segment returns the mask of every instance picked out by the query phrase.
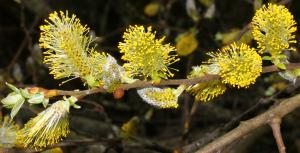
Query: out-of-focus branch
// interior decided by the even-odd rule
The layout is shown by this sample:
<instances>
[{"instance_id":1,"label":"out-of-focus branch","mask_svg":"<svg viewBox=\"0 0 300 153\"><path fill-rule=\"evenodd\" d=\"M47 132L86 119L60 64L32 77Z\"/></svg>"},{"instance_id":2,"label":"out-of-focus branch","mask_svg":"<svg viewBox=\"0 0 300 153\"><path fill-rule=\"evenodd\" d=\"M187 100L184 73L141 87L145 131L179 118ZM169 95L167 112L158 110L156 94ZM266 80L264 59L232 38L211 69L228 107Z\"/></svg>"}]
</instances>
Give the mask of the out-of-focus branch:
<instances>
[{"instance_id":1,"label":"out-of-focus branch","mask_svg":"<svg viewBox=\"0 0 300 153\"><path fill-rule=\"evenodd\" d=\"M293 86L294 86L294 84L290 84L290 86L283 89L278 92L267 98L261 98L257 103L253 105L249 108L245 110L241 113L233 118L222 127L216 129L212 131L208 132L203 136L201 136L201 140L199 140L186 146L185 148L189 148L187 146L193 147L191 146L197 146L195 145L196 143L198 148L199 148L212 141L220 136L221 136L221 134L232 129L234 126L235 125L241 121L243 117L244 117L258 108L267 104L274 100L276 97L285 91L289 89L290 91L290 87ZM196 110L194 110L190 113L193 114L194 114Z\"/></svg>"},{"instance_id":2,"label":"out-of-focus branch","mask_svg":"<svg viewBox=\"0 0 300 153\"><path fill-rule=\"evenodd\" d=\"M262 114L255 117L246 121L241 122L239 126L213 141L202 148L198 150L199 147L196 140L194 143L183 148L183 152L186 153L192 152L203 153L211 153L216 152L220 150L226 146L239 139L240 139L259 127L260 127L267 124L274 123L273 121L279 120L277 119L282 119L284 116L293 111L297 108L300 107L300 94L299 94L295 96L287 99L272 107L267 111ZM279 146L281 150L285 150L284 145L282 146L283 142L281 137L281 133L277 131L280 130L278 126L278 121L276 126L275 124L273 127L273 130L275 126L275 132L274 136L277 137L275 141L281 141Z\"/></svg>"},{"instance_id":3,"label":"out-of-focus branch","mask_svg":"<svg viewBox=\"0 0 300 153\"><path fill-rule=\"evenodd\" d=\"M278 147L279 153L286 153L286 150L282 136L280 128L281 120L281 118L275 118L271 120L269 124L272 129L274 138L275 138L276 142Z\"/></svg>"}]
</instances>

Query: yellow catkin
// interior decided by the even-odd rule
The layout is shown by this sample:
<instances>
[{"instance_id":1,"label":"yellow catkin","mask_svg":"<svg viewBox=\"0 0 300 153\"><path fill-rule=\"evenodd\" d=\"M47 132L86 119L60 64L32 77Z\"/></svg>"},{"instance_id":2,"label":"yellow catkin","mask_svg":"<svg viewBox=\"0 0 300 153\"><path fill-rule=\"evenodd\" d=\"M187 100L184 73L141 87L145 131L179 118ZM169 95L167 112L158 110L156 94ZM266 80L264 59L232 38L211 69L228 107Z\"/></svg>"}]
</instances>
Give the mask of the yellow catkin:
<instances>
[{"instance_id":1,"label":"yellow catkin","mask_svg":"<svg viewBox=\"0 0 300 153\"><path fill-rule=\"evenodd\" d=\"M295 21L293 16L285 6L281 5L273 4L264 5L264 6L256 11L255 15L252 20L252 33L254 38L258 44L258 48L260 49L260 53L266 52L270 53L274 58L283 52L283 50L292 49L290 46L290 43L296 43L295 36L294 32L297 30Z\"/></svg>"},{"instance_id":2,"label":"yellow catkin","mask_svg":"<svg viewBox=\"0 0 300 153\"><path fill-rule=\"evenodd\" d=\"M49 15L49 19L45 20L46 24L41 26L40 25L41 35L39 40L41 48L48 49L44 53L44 63L48 65L50 70L50 74L53 74L55 79L70 78L81 78L88 83L92 82L93 83L97 80L100 75L102 70L101 65L104 62L100 62L107 57L105 54L101 54L94 51L94 47L91 47L92 37L88 35L90 29L81 24L80 21L74 14L70 17L67 12L65 13L61 11L59 12L54 12Z\"/></svg>"},{"instance_id":3,"label":"yellow catkin","mask_svg":"<svg viewBox=\"0 0 300 153\"><path fill-rule=\"evenodd\" d=\"M199 83L188 88L187 91L193 95L195 96L196 101L207 102L211 100L220 95L224 94L226 90L226 86L219 80L215 80L211 81L202 83Z\"/></svg>"},{"instance_id":4,"label":"yellow catkin","mask_svg":"<svg viewBox=\"0 0 300 153\"><path fill-rule=\"evenodd\" d=\"M122 57L123 60L128 61L123 66L130 77L135 76L140 76L145 78L151 77L152 80L158 80L161 78L166 78L174 75L169 71L168 66L179 60L175 55L170 55L170 53L176 49L169 44L163 44L164 38L158 39L155 38L155 32L152 32L151 26L146 29L142 26L130 26L123 35L124 41L119 43L119 48L121 53L125 53Z\"/></svg>"},{"instance_id":5,"label":"yellow catkin","mask_svg":"<svg viewBox=\"0 0 300 153\"><path fill-rule=\"evenodd\" d=\"M195 96L195 100L198 101L202 102L206 102L210 101L216 97L225 93L226 89L225 83L224 85L221 80L217 79L218 80L214 80L207 82L199 83L188 87L187 89L187 93L188 92ZM206 65L204 64L200 66L194 66L193 69L189 75L188 78L193 78L202 77L208 74L210 74L214 75L219 73L220 71L220 69L218 65L216 64Z\"/></svg>"},{"instance_id":6,"label":"yellow catkin","mask_svg":"<svg viewBox=\"0 0 300 153\"><path fill-rule=\"evenodd\" d=\"M153 91L149 91L145 93L148 97L150 97L155 101L159 103L166 103L162 105L161 104L162 108L168 108L173 107L177 108L178 106L177 102L177 98L173 93L171 88L166 88L168 89L165 89L159 92Z\"/></svg>"},{"instance_id":7,"label":"yellow catkin","mask_svg":"<svg viewBox=\"0 0 300 153\"><path fill-rule=\"evenodd\" d=\"M45 55L44 62L50 65L50 73L53 74L56 79L58 79L71 76L78 77L87 75L91 73L87 63L88 62L86 49L88 44L90 43L90 38L86 36L89 30L86 26L81 25L80 21L74 14L69 18L68 13L60 12L61 13L54 12L49 15L49 20L44 20L47 24L40 27L41 31L40 44L41 48L49 49L44 53Z\"/></svg>"},{"instance_id":8,"label":"yellow catkin","mask_svg":"<svg viewBox=\"0 0 300 153\"><path fill-rule=\"evenodd\" d=\"M165 88L163 89L154 87L144 88L137 91L137 92L142 99L149 104L156 107L161 108L176 108L179 106L178 103L178 98L181 93L185 90L185 86L180 86L176 89L169 88Z\"/></svg>"},{"instance_id":9,"label":"yellow catkin","mask_svg":"<svg viewBox=\"0 0 300 153\"><path fill-rule=\"evenodd\" d=\"M52 145L60 141L69 134L69 125L68 114L70 105L69 102L61 100L53 104L48 108L40 113L34 118L28 121L22 129L18 132L17 137L18 141L22 143L23 147L41 148L46 147L50 145Z\"/></svg>"},{"instance_id":10,"label":"yellow catkin","mask_svg":"<svg viewBox=\"0 0 300 153\"><path fill-rule=\"evenodd\" d=\"M226 83L238 88L243 87L247 87L251 84L255 83L257 77L261 75L262 69L262 59L260 55L252 48L251 48L247 45L242 43L238 45L234 43L222 49L217 53L211 53L212 59L209 60L208 63L218 65L220 70L219 75L221 76L223 84L224 83Z\"/></svg>"}]
</instances>

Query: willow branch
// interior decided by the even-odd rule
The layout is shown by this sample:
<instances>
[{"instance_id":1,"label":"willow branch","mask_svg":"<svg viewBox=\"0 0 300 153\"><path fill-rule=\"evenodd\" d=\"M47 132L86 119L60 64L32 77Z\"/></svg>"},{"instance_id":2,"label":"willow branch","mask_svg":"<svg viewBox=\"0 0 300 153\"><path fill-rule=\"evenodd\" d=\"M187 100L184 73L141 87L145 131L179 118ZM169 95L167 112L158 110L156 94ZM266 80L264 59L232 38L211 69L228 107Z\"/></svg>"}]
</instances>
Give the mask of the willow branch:
<instances>
[{"instance_id":1,"label":"willow branch","mask_svg":"<svg viewBox=\"0 0 300 153\"><path fill-rule=\"evenodd\" d=\"M118 88L125 90L127 90L137 88L143 88L151 86L159 86L178 85L183 85L181 84L189 85L193 85L199 83L206 82L220 78L220 76L216 75L208 75L201 77L197 78L185 79L176 79L162 80L158 83L155 84L150 81L137 81L133 83L129 84L123 84ZM72 91L58 90L54 89L52 90L42 89L44 90L51 93L51 96L71 95L76 96L83 97L91 94L100 93L104 93L107 91L103 88L94 88L96 89L92 89L77 91ZM274 65L270 66L265 66L263 69L262 73L266 73L275 72L281 71ZM286 65L287 70L289 70L293 69L300 68L300 63L291 63Z\"/></svg>"},{"instance_id":2,"label":"willow branch","mask_svg":"<svg viewBox=\"0 0 300 153\"><path fill-rule=\"evenodd\" d=\"M191 145L189 145L183 148L183 152L186 153L192 152L201 153L211 153L216 152L220 150L233 142L242 138L254 130L264 125L268 124L275 119L280 119L282 118L289 113L300 107L300 94L282 101L281 103L272 107L267 111L253 118L246 121L241 122L239 126L220 137L215 140L202 148L198 150L199 145L197 145L197 141Z\"/></svg>"},{"instance_id":3,"label":"willow branch","mask_svg":"<svg viewBox=\"0 0 300 153\"><path fill-rule=\"evenodd\" d=\"M273 118L275 119L271 120L269 124L272 129L273 135L276 141L278 147L279 153L286 153L286 149L284 143L281 132L280 127L281 122L281 118Z\"/></svg>"}]
</instances>

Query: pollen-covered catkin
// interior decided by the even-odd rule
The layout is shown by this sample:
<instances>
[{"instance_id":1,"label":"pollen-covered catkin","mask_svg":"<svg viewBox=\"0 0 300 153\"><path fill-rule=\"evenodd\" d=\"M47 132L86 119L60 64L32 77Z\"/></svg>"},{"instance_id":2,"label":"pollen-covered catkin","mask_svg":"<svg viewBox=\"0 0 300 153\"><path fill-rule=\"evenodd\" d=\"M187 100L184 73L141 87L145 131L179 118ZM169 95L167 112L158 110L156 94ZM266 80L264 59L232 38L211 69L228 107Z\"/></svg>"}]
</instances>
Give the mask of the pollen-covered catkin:
<instances>
[{"instance_id":1,"label":"pollen-covered catkin","mask_svg":"<svg viewBox=\"0 0 300 153\"><path fill-rule=\"evenodd\" d=\"M262 69L262 59L260 55L256 52L254 48L251 48L247 45L242 43L238 45L234 43L230 45L226 47L225 47L218 52L216 53L211 53L209 54L213 57L206 63L213 64L214 64L218 66L220 71L219 74L221 76L222 80L223 83L232 85L232 86L240 88L241 87L247 87L251 84L254 84L257 78L261 75Z\"/></svg>"},{"instance_id":2,"label":"pollen-covered catkin","mask_svg":"<svg viewBox=\"0 0 300 153\"><path fill-rule=\"evenodd\" d=\"M175 51L175 48L169 44L163 44L164 38L158 39L155 38L155 32L152 32L151 26L146 29L142 26L130 26L123 35L124 41L119 43L119 48L121 53L125 53L121 58L127 62L123 66L130 77L131 76L139 76L144 77L144 79L150 78L155 81L159 80L161 78L167 78L173 76L168 67L175 62L179 60L176 55L170 55L171 51Z\"/></svg>"},{"instance_id":3,"label":"pollen-covered catkin","mask_svg":"<svg viewBox=\"0 0 300 153\"><path fill-rule=\"evenodd\" d=\"M92 38L89 34L89 28L81 24L80 21L74 14L70 17L67 11L65 13L61 11L59 12L54 12L49 15L49 19L45 20L46 24L41 26L40 25L41 35L39 40L41 48L48 49L44 53L44 63L48 65L50 70L50 74L54 75L55 79L69 78L71 79L76 78L80 78L86 82L90 86L100 86L102 70L102 65L107 56L105 53L99 53L95 51L95 47L91 46Z\"/></svg>"},{"instance_id":4,"label":"pollen-covered catkin","mask_svg":"<svg viewBox=\"0 0 300 153\"><path fill-rule=\"evenodd\" d=\"M151 87L140 89L137 92L142 99L149 104L156 107L161 108L176 108L179 106L178 103L178 98L185 89L186 88L185 85L182 85L177 88L178 89L167 88L163 88L163 89L155 87Z\"/></svg>"},{"instance_id":5,"label":"pollen-covered catkin","mask_svg":"<svg viewBox=\"0 0 300 153\"><path fill-rule=\"evenodd\" d=\"M264 5L264 6L258 10L256 12L251 24L253 37L257 41L260 54L261 53L266 52L270 53L273 58L281 54L284 50L293 49L290 47L290 43L296 43L295 36L294 32L297 30L296 23L293 16L285 6L281 5L273 4Z\"/></svg>"},{"instance_id":6,"label":"pollen-covered catkin","mask_svg":"<svg viewBox=\"0 0 300 153\"><path fill-rule=\"evenodd\" d=\"M55 144L56 143L60 141L69 134L69 123L68 116L70 105L68 101L64 100L60 100L51 105L50 107L40 113L34 118L33 118L27 122L23 128L17 133L17 138L19 142L22 142L23 147L27 147L40 148Z\"/></svg>"}]
</instances>

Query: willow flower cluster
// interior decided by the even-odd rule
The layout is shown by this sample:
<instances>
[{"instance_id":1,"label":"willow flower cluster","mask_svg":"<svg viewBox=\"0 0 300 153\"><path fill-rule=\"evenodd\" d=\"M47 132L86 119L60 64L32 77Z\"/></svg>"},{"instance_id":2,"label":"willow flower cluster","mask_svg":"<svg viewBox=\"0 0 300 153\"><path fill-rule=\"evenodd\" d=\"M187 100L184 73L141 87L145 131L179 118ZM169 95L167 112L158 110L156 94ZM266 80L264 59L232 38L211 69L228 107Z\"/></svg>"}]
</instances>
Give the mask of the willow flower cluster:
<instances>
[{"instance_id":1,"label":"willow flower cluster","mask_svg":"<svg viewBox=\"0 0 300 153\"><path fill-rule=\"evenodd\" d=\"M51 105L50 107L40 113L34 118L28 121L25 125L17 134L17 138L19 142L22 142L22 146L27 147L40 148L48 146L56 143L60 141L69 134L69 122L68 117L69 109L71 105L70 101L74 102L75 101L74 97L70 97L69 99L65 98L64 100L60 100Z\"/></svg>"},{"instance_id":2,"label":"willow flower cluster","mask_svg":"<svg viewBox=\"0 0 300 153\"><path fill-rule=\"evenodd\" d=\"M269 4L264 6L256 11L255 15L252 20L252 31L254 39L258 42L258 48L260 49L260 53L266 52L270 53L273 58L281 54L285 50L291 50L290 43L296 43L295 36L296 27L296 23L293 16L289 11L289 10L282 5L278 5L269 3Z\"/></svg>"},{"instance_id":3,"label":"willow flower cluster","mask_svg":"<svg viewBox=\"0 0 300 153\"><path fill-rule=\"evenodd\" d=\"M99 86L98 83L102 79L98 77L102 74L102 68L103 60L106 59L107 54L95 52L95 47L91 46L92 41L92 37L88 35L90 29L81 24L79 19L73 14L70 18L67 12L65 13L61 11L59 13L55 12L50 14L48 20L45 20L46 24L39 27L41 31L40 42L40 47L48 50L44 52L44 63L49 64L50 74L53 74L55 79L69 78L73 79L76 78L80 78L84 80L91 86Z\"/></svg>"},{"instance_id":4,"label":"willow flower cluster","mask_svg":"<svg viewBox=\"0 0 300 153\"><path fill-rule=\"evenodd\" d=\"M220 95L224 94L226 90L226 86L219 80L215 80L211 81L202 83L197 83L199 84L194 85L187 89L188 92L194 95L195 95L195 100L197 101L206 102L211 100L215 98Z\"/></svg>"},{"instance_id":5,"label":"willow flower cluster","mask_svg":"<svg viewBox=\"0 0 300 153\"><path fill-rule=\"evenodd\" d=\"M138 90L137 91L137 92L142 99L149 104L155 107L162 108L176 108L179 106L178 103L178 98L185 88L185 86L180 86L176 89L168 88L160 89L162 88L152 87L145 88Z\"/></svg>"},{"instance_id":6,"label":"willow flower cluster","mask_svg":"<svg viewBox=\"0 0 300 153\"><path fill-rule=\"evenodd\" d=\"M195 100L197 101L206 102L210 101L220 95L224 94L227 88L226 87L219 78L218 80L207 81L209 82L198 83L187 88L187 92L188 92L195 96ZM195 66L188 77L189 78L202 77L207 74L218 74L220 71L219 66L215 64L210 64L212 65L207 65Z\"/></svg>"},{"instance_id":7,"label":"willow flower cluster","mask_svg":"<svg viewBox=\"0 0 300 153\"><path fill-rule=\"evenodd\" d=\"M247 87L251 84L254 84L256 80L260 75L262 71L262 59L260 55L252 48L245 44L241 43L238 44L234 43L230 45L223 48L216 53L208 53L212 58L200 66L195 66L192 71L188 78L202 77L208 74L213 75L220 75L222 78L210 81L196 84L188 87L187 90L190 93L195 96L196 101L200 101L205 102L209 101L216 97L225 93L226 89L226 84L239 88Z\"/></svg>"},{"instance_id":8,"label":"willow flower cluster","mask_svg":"<svg viewBox=\"0 0 300 153\"><path fill-rule=\"evenodd\" d=\"M123 35L124 41L119 43L119 48L121 53L125 53L122 57L123 60L128 61L123 66L130 77L139 76L146 79L150 76L152 80L156 81L162 78L167 78L173 76L168 67L175 62L179 60L178 59L175 54L170 56L171 51L175 51L175 48L169 44L163 44L164 38L158 39L155 38L155 32L152 32L151 26L146 29L142 26L130 26Z\"/></svg>"},{"instance_id":9,"label":"willow flower cluster","mask_svg":"<svg viewBox=\"0 0 300 153\"><path fill-rule=\"evenodd\" d=\"M64 13L65 12L54 12L49 15L49 20L44 21L48 24L40 26L41 33L40 42L40 47L48 50L44 52L45 56L44 62L50 65L50 74L54 74L54 78L58 79L72 76L75 77L83 77L91 74L91 70L88 65L87 54L88 46L91 42L91 38L87 36L89 29L85 26L81 25L80 21L74 14L70 17L68 16L68 12Z\"/></svg>"},{"instance_id":10,"label":"willow flower cluster","mask_svg":"<svg viewBox=\"0 0 300 153\"><path fill-rule=\"evenodd\" d=\"M229 84L235 87L247 87L251 84L255 83L256 80L260 75L262 71L262 59L260 55L256 52L254 48L251 48L247 45L242 43L238 45L234 43L230 45L225 47L218 52L216 53L210 53L209 55L213 57L206 63L213 64L218 65L218 66L220 70L219 75L221 76L223 84L224 83Z\"/></svg>"}]
</instances>

